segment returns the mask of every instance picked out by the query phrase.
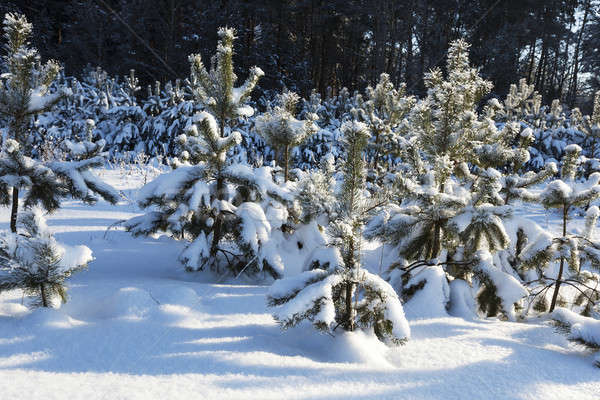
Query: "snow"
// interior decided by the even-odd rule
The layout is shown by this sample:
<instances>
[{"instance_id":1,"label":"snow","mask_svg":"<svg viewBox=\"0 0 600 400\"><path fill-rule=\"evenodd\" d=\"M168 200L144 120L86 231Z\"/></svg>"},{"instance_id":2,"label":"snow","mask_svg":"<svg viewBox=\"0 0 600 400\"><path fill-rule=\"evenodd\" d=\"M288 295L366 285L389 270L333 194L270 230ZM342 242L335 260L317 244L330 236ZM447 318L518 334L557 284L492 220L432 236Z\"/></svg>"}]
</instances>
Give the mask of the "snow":
<instances>
[{"instance_id":1,"label":"snow","mask_svg":"<svg viewBox=\"0 0 600 400\"><path fill-rule=\"evenodd\" d=\"M415 293L404 306L405 313L411 318L429 318L444 317L448 316L446 308L450 295L450 290L445 273L442 267L437 266L426 267L417 273L413 273L413 275L405 286L407 288L424 282L423 288Z\"/></svg>"},{"instance_id":2,"label":"snow","mask_svg":"<svg viewBox=\"0 0 600 400\"><path fill-rule=\"evenodd\" d=\"M502 271L494 266L491 254L485 251L478 251L476 257L480 260L477 268L485 274L493 283L496 288L496 293L502 302L502 307L508 318L512 321L516 320L516 314L514 304L518 302L529 294L524 286L514 277Z\"/></svg>"},{"instance_id":3,"label":"snow","mask_svg":"<svg viewBox=\"0 0 600 400\"><path fill-rule=\"evenodd\" d=\"M600 347L600 320L582 316L564 308L559 307L553 311L552 318L561 322L569 326L570 330L569 338L582 341L596 347Z\"/></svg>"},{"instance_id":4,"label":"snow","mask_svg":"<svg viewBox=\"0 0 600 400\"><path fill-rule=\"evenodd\" d=\"M276 399L347 399L366 398L389 399L512 399L527 400L551 399L597 400L600 374L592 361L594 356L572 343L547 322L536 320L525 323L506 322L495 319L466 319L447 316L413 319L409 316L411 337L404 346L389 347L376 340L370 332L337 333L333 337L319 333L305 324L282 332L264 303L269 287L238 280L218 281L209 273L186 273L177 260L184 244L167 238L136 238L120 229L105 230L115 222L142 214L133 200L144 179L138 175L123 179L119 170L100 170L96 173L126 195L115 207L101 200L91 208L77 201L65 201L64 208L49 217L48 225L59 241L71 246L88 245L96 260L68 281L70 300L59 309L40 309L33 311L21 304L22 292L15 291L0 293L0 391L2 399L239 399L243 398ZM559 215L539 209L522 208L547 229L557 232ZM469 287L457 280L450 282L451 314L457 311L455 297ZM0 229L8 228L8 208L0 210ZM542 224L549 214L549 225ZM377 262L369 270L378 270Z\"/></svg>"}]
</instances>

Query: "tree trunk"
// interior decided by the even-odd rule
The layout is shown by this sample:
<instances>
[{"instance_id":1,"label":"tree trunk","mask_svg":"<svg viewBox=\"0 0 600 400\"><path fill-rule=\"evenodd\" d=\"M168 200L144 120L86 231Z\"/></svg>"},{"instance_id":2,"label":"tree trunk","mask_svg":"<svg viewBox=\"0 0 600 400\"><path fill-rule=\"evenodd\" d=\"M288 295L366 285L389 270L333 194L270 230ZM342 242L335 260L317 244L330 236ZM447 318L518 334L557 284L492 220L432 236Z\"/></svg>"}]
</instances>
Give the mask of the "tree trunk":
<instances>
[{"instance_id":1,"label":"tree trunk","mask_svg":"<svg viewBox=\"0 0 600 400\"><path fill-rule=\"evenodd\" d=\"M212 231L213 235L210 252L211 257L215 257L218 250L218 245L220 240L222 236L222 219L220 211L215 217ZM216 194L217 200L224 200L224 194L225 182L223 177L219 174L216 181ZM223 137L224 135L224 129L225 127L224 118L221 118L219 127L220 129L220 136Z\"/></svg>"},{"instance_id":2,"label":"tree trunk","mask_svg":"<svg viewBox=\"0 0 600 400\"><path fill-rule=\"evenodd\" d=\"M436 258L438 255L440 251L441 247L441 232L442 226L441 221L437 221L435 225L434 232L434 240L430 255L431 256L427 258ZM443 182L440 186L440 192L444 192L445 188L445 184Z\"/></svg>"},{"instance_id":3,"label":"tree trunk","mask_svg":"<svg viewBox=\"0 0 600 400\"><path fill-rule=\"evenodd\" d=\"M43 307L48 307L48 302L46 296L45 288L43 283L41 283L40 286L40 293Z\"/></svg>"},{"instance_id":4,"label":"tree trunk","mask_svg":"<svg viewBox=\"0 0 600 400\"><path fill-rule=\"evenodd\" d=\"M582 42L583 36L587 21L591 1L587 0L585 4L584 14L581 27L578 36L574 56L574 61L572 77L568 90L567 101L571 109L575 104L576 99L578 82L579 66L580 50Z\"/></svg>"},{"instance_id":5,"label":"tree trunk","mask_svg":"<svg viewBox=\"0 0 600 400\"><path fill-rule=\"evenodd\" d=\"M378 166L378 161L380 152L379 145L380 135L378 131L379 130L375 130L375 135L374 146L375 150L373 167L375 171L377 170Z\"/></svg>"},{"instance_id":6,"label":"tree trunk","mask_svg":"<svg viewBox=\"0 0 600 400\"><path fill-rule=\"evenodd\" d=\"M559 270L551 303L550 307L549 312L553 312L555 308L558 296L562 278L564 267L564 258L561 257L560 265ZM566 235L566 228L568 212L568 206L563 206L563 239Z\"/></svg>"},{"instance_id":7,"label":"tree trunk","mask_svg":"<svg viewBox=\"0 0 600 400\"><path fill-rule=\"evenodd\" d=\"M17 222L18 210L19 194L19 190L17 187L13 187L12 202L11 217L10 224L11 232L16 233L17 231Z\"/></svg>"},{"instance_id":8,"label":"tree trunk","mask_svg":"<svg viewBox=\"0 0 600 400\"><path fill-rule=\"evenodd\" d=\"M355 327L354 328L354 323L352 301L353 289L354 283L351 281L347 281L346 286L345 304L346 306L346 319L344 327L346 331L353 331Z\"/></svg>"},{"instance_id":9,"label":"tree trunk","mask_svg":"<svg viewBox=\"0 0 600 400\"><path fill-rule=\"evenodd\" d=\"M284 181L286 182L288 181L289 167L289 145L285 145L284 150L284 161L283 159L284 165Z\"/></svg>"},{"instance_id":10,"label":"tree trunk","mask_svg":"<svg viewBox=\"0 0 600 400\"><path fill-rule=\"evenodd\" d=\"M434 233L434 242L432 247L431 254L429 258L436 258L438 255L440 251L441 243L441 224L437 221L435 226Z\"/></svg>"}]
</instances>

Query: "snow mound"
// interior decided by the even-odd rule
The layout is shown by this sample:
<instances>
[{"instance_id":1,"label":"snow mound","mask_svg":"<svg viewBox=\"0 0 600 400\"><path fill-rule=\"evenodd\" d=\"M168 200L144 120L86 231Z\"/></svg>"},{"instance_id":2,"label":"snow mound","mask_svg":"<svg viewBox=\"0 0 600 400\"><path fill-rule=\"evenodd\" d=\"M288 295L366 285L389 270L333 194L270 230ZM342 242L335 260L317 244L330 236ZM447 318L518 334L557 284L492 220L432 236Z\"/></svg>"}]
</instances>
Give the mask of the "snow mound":
<instances>
[{"instance_id":1,"label":"snow mound","mask_svg":"<svg viewBox=\"0 0 600 400\"><path fill-rule=\"evenodd\" d=\"M162 287L148 292L162 305L163 304L178 305L192 308L198 306L199 298L196 292L192 289L188 287L177 285L172 285L174 286Z\"/></svg>"},{"instance_id":2,"label":"snow mound","mask_svg":"<svg viewBox=\"0 0 600 400\"><path fill-rule=\"evenodd\" d=\"M20 316L29 313L29 309L25 305L17 303L6 303L2 302L4 303L0 303L0 317L5 316Z\"/></svg>"},{"instance_id":3,"label":"snow mound","mask_svg":"<svg viewBox=\"0 0 600 400\"><path fill-rule=\"evenodd\" d=\"M153 299L149 292L135 287L125 287L120 289L110 296L99 302L95 316L102 319L142 319L146 317L152 308L157 306L157 301Z\"/></svg>"},{"instance_id":4,"label":"snow mound","mask_svg":"<svg viewBox=\"0 0 600 400\"><path fill-rule=\"evenodd\" d=\"M371 367L387 369L393 367L387 356L390 351L394 351L394 347L389 347L378 339L374 333L361 330L347 332L341 329L335 331L334 336L326 335L315 330L308 324L304 323L287 331L284 338L286 344L301 351L303 356L319 362L334 363L362 364Z\"/></svg>"},{"instance_id":5,"label":"snow mound","mask_svg":"<svg viewBox=\"0 0 600 400\"><path fill-rule=\"evenodd\" d=\"M570 330L569 338L573 340L579 340L590 345L600 347L600 320L582 316L564 308L559 307L551 314L552 318L561 322L569 326Z\"/></svg>"},{"instance_id":6,"label":"snow mound","mask_svg":"<svg viewBox=\"0 0 600 400\"><path fill-rule=\"evenodd\" d=\"M416 291L414 295L404 304L404 311L409 319L447 317L446 304L448 303L450 291L445 273L442 267L437 266L427 267L413 276L407 283L406 288L416 285L424 284L423 288Z\"/></svg>"},{"instance_id":7,"label":"snow mound","mask_svg":"<svg viewBox=\"0 0 600 400\"><path fill-rule=\"evenodd\" d=\"M468 282L461 279L456 279L449 283L450 295L449 311L450 315L463 318L469 320L471 320L477 317L476 306L472 289Z\"/></svg>"},{"instance_id":8,"label":"snow mound","mask_svg":"<svg viewBox=\"0 0 600 400\"><path fill-rule=\"evenodd\" d=\"M24 317L23 321L29 326L38 326L42 328L66 329L86 324L83 322L75 319L58 309L48 308L38 308L33 311Z\"/></svg>"}]
</instances>

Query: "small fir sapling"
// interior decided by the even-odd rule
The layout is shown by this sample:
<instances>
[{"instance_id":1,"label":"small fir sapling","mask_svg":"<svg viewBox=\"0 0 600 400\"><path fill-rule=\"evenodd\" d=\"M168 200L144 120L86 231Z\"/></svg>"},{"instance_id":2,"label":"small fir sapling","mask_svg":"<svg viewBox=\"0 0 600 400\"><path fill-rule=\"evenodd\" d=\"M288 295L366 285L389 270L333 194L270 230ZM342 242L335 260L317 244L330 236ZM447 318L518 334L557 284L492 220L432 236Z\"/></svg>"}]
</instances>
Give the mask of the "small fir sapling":
<instances>
[{"instance_id":1,"label":"small fir sapling","mask_svg":"<svg viewBox=\"0 0 600 400\"><path fill-rule=\"evenodd\" d=\"M491 82L484 80L478 73L477 69L471 67L469 63L469 45L463 40L457 40L451 43L448 53L447 68L447 77L445 81L441 70L435 69L425 75L425 83L428 90L427 97L419 102L410 115L410 129L418 138L418 146L430 160L447 155L457 165L472 158L474 144L482 137L487 136L489 124L478 124L476 108L479 102L492 88Z\"/></svg>"},{"instance_id":2,"label":"small fir sapling","mask_svg":"<svg viewBox=\"0 0 600 400\"><path fill-rule=\"evenodd\" d=\"M182 149L182 162L174 171L162 175L143 187L139 195L140 208L154 208L145 215L132 218L124 224L134 235L147 235L156 232L168 232L181 239L192 240L180 258L188 270L202 270L207 264L215 271L219 271L220 255L226 258L229 272L237 274L246 265L253 264L259 270L266 270L278 277L283 267L280 260L275 259L276 254L269 250L269 236L271 227L258 201L278 198L283 202L291 201L290 195L274 184L268 171L264 168L255 170L246 165L228 163L226 157L227 151L241 140L239 133L234 131L228 137L220 137L216 121L211 114L204 112L196 115L195 122L187 132L178 139ZM231 242L227 238L235 238L236 245L231 249Z\"/></svg>"},{"instance_id":3,"label":"small fir sapling","mask_svg":"<svg viewBox=\"0 0 600 400\"><path fill-rule=\"evenodd\" d=\"M583 116L581 112L578 108L573 109L571 113L571 123L586 135L586 143L589 148L588 153L590 158L597 159L599 156L597 149L598 140L600 140L600 90L595 95L592 115Z\"/></svg>"},{"instance_id":4,"label":"small fir sapling","mask_svg":"<svg viewBox=\"0 0 600 400\"><path fill-rule=\"evenodd\" d=\"M17 221L19 205L19 193L24 194L23 205L27 208L40 205L48 211L53 211L60 207L61 199L70 195L88 202L95 202L98 195L115 204L120 196L114 189L97 178L90 170L104 164L104 160L99 154L86 160L41 162L31 157L31 132L27 127L32 115L51 109L61 98L69 94L69 90L61 89L53 93L47 91L59 70L58 64L52 61L40 67L39 56L36 50L28 47L32 31L32 27L22 15L6 14L4 22L4 35L7 41L5 61L9 72L1 77L4 81L0 88L0 112L8 116L8 138L3 144L0 160L0 202L6 205L12 204L10 228L14 234L17 230ZM12 196L8 195L8 189L12 187Z\"/></svg>"},{"instance_id":5,"label":"small fir sapling","mask_svg":"<svg viewBox=\"0 0 600 400\"><path fill-rule=\"evenodd\" d=\"M4 18L3 24L4 38L7 42L4 46L6 53L3 60L7 67L8 71L0 77L0 113L8 118L8 137L15 141L22 152L12 151L13 156L29 154L31 146L28 127L31 117L36 114L50 110L62 97L69 93L65 90L60 90L53 93L49 93L49 87L58 75L60 67L56 61L48 61L45 65L40 65L40 57L36 49L29 47L33 28L23 15L7 13ZM16 227L19 197L19 184L15 181L12 187L12 200L2 199L4 204L12 201L11 221L10 226L12 232L16 232Z\"/></svg>"},{"instance_id":6,"label":"small fir sapling","mask_svg":"<svg viewBox=\"0 0 600 400\"><path fill-rule=\"evenodd\" d=\"M392 205L385 211L369 222L364 235L369 239L378 238L397 248L401 257L407 260L431 260L437 258L447 243L452 240L452 231L448 230L448 222L462 210L467 204L464 198L441 192L433 173L433 171L424 176L422 184L417 184L412 188L410 200L404 202L399 206Z\"/></svg>"},{"instance_id":7,"label":"small fir sapling","mask_svg":"<svg viewBox=\"0 0 600 400\"><path fill-rule=\"evenodd\" d=\"M400 301L391 286L380 277L369 272L362 268L360 259L362 227L366 217L372 209L380 204L365 197L365 164L363 160L363 152L367 144L369 135L366 126L362 123L354 121L343 123L342 128L346 158L344 164L344 179L337 203L336 214L328 229L331 240L330 252L322 252L313 269L296 276L276 281L269 291L268 304L273 307L274 316L283 328L288 328L308 319L316 329L332 334L339 326L349 332L357 328L372 329L380 340L388 340L394 343L401 343L408 339L410 332Z\"/></svg>"},{"instance_id":8,"label":"small fir sapling","mask_svg":"<svg viewBox=\"0 0 600 400\"><path fill-rule=\"evenodd\" d=\"M365 93L365 97L359 97L359 102L357 105L357 112L360 117L367 125L372 135L371 151L372 155L374 169L377 170L380 159L393 152L391 146L396 140L397 130L408 114L416 102L414 96L405 96L405 84L396 89L390 79L388 74L382 73L375 87L367 86Z\"/></svg>"},{"instance_id":9,"label":"small fir sapling","mask_svg":"<svg viewBox=\"0 0 600 400\"><path fill-rule=\"evenodd\" d=\"M284 181L287 182L289 177L290 151L295 147L301 144L318 130L318 126L314 123L318 118L317 114L313 113L305 113L304 119L300 120L295 117L297 105L300 98L296 93L285 91L277 97L277 106L256 118L255 125L256 130L275 151L279 154L279 158L284 170Z\"/></svg>"},{"instance_id":10,"label":"small fir sapling","mask_svg":"<svg viewBox=\"0 0 600 400\"><path fill-rule=\"evenodd\" d=\"M41 210L34 208L20 215L21 233L4 232L0 233L0 292L8 290L22 289L26 295L34 298L32 306L52 307L67 301L67 290L64 282L73 274L83 269L93 259L91 250L85 246L68 247L58 243L47 229Z\"/></svg>"},{"instance_id":11,"label":"small fir sapling","mask_svg":"<svg viewBox=\"0 0 600 400\"><path fill-rule=\"evenodd\" d=\"M209 72L204 66L199 55L190 55L191 69L189 84L197 101L201 101L208 111L196 113L186 133L177 139L181 151L174 170L157 178L142 188L139 197L139 203L142 208L153 208L147 214L131 219L124 224L134 235L146 235L160 231L172 234L181 239L191 240L180 257L187 270L200 270L207 266L216 271L220 271L220 264L226 262L227 272L236 275L244 271L267 271L276 278L283 272L283 263L271 238L272 229L278 229L276 221L266 218L272 208L280 209L278 203L292 202L291 195L273 183L269 168L253 169L247 165L234 163L227 155L229 150L241 141L241 133L231 130L230 124L239 117L253 115L253 109L245 104L262 73L259 68L253 68L247 81L239 88L234 87L236 79L232 62L234 33L233 29L221 28L219 32L219 43Z\"/></svg>"},{"instance_id":12,"label":"small fir sapling","mask_svg":"<svg viewBox=\"0 0 600 400\"><path fill-rule=\"evenodd\" d=\"M594 221L597 216L594 208L587 213L586 229L587 235L568 234L568 224L573 207L586 207L591 201L600 197L600 173L593 173L585 182L576 182L575 177L580 158L581 148L576 145L570 145L566 147L561 172L561 179L554 180L539 194L539 202L546 208L555 208L560 210L562 218L562 237L553 237L548 234L541 236L524 249L522 257L522 269L529 269L536 268L541 271L542 276L538 281L543 284L542 289L535 292L533 296L532 303L540 294L544 303L546 292L554 286L549 312L553 312L559 299L560 289L563 284L574 288L584 295L582 287L589 289L586 282L594 277L588 273L583 273L581 266L584 265L596 269L600 268L600 244L591 237ZM559 267L556 277L548 277L543 273L553 261L559 261Z\"/></svg>"},{"instance_id":13,"label":"small fir sapling","mask_svg":"<svg viewBox=\"0 0 600 400\"><path fill-rule=\"evenodd\" d=\"M256 67L251 68L249 76L241 87L234 87L237 78L233 69L233 43L235 39L235 31L230 28L220 28L218 32L219 40L216 53L211 61L211 68L207 70L199 54L190 55L191 70L189 84L195 99L203 104L212 115L218 126L218 132L211 132L214 126L208 126L208 119L204 117L202 130L209 142L214 139L213 144L219 147L211 149L217 156L209 166L217 171L215 178L217 201L225 200L226 183L225 178L219 171L223 168L225 161L226 143L232 143L232 139L239 142L241 139L239 134L232 134L230 139L225 137L225 127L234 119L240 116L252 116L254 111L251 106L245 105L263 72L260 68ZM212 240L210 253L213 258L216 254L218 244L224 234L223 229L222 213L217 213L214 217L212 231Z\"/></svg>"}]
</instances>

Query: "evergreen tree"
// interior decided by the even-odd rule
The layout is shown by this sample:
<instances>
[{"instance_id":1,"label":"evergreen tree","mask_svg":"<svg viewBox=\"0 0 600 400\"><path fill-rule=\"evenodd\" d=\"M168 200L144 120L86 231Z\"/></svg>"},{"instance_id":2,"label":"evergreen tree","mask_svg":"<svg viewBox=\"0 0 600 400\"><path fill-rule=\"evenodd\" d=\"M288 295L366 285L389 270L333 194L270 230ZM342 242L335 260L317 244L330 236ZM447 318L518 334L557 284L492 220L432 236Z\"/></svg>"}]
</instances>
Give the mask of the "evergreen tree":
<instances>
[{"instance_id":1,"label":"evergreen tree","mask_svg":"<svg viewBox=\"0 0 600 400\"><path fill-rule=\"evenodd\" d=\"M32 144L28 128L31 116L51 109L67 92L61 90L53 93L48 92L49 87L57 76L60 68L56 61L48 61L45 65L40 65L40 57L37 50L29 47L33 27L23 15L7 13L4 18L3 25L6 53L3 60L9 71L2 75L0 86L0 113L6 116L8 120L8 136L13 139L24 154L30 153ZM12 187L11 231L16 233L19 193L19 186L16 182ZM19 152L10 152L16 156ZM6 205L7 199L2 199Z\"/></svg>"},{"instance_id":2,"label":"evergreen tree","mask_svg":"<svg viewBox=\"0 0 600 400\"><path fill-rule=\"evenodd\" d=\"M463 39L452 42L448 51L447 70L447 81L440 70L436 68L425 76L425 83L428 90L427 97L417 104L411 115L411 129L418 138L418 147L431 159L447 156L457 165L464 161L468 161L472 157L474 145L487 136L489 124L482 124L477 121L476 107L481 99L491 90L492 84L481 77L476 69L469 66L469 46ZM443 189L443 180L440 185Z\"/></svg>"},{"instance_id":3,"label":"evergreen tree","mask_svg":"<svg viewBox=\"0 0 600 400\"><path fill-rule=\"evenodd\" d=\"M369 136L366 126L362 123L354 121L343 123L342 128L346 158L344 164L344 179L337 203L336 214L328 229L331 240L329 252L321 253L313 264L317 268L304 272L298 276L278 281L271 287L268 298L269 305L274 308L274 316L284 328L295 326L304 320L310 321L317 329L327 332L332 332L341 325L346 331L352 331L358 328L372 328L379 339L400 343L408 339L409 329L400 301L390 285L378 276L370 273L362 268L360 258L362 229L365 219L372 210L380 204L365 197L365 166L363 155Z\"/></svg>"},{"instance_id":4,"label":"evergreen tree","mask_svg":"<svg viewBox=\"0 0 600 400\"><path fill-rule=\"evenodd\" d=\"M266 270L277 278L283 269L282 263L270 246L268 234L272 229L259 202L265 201L269 204L291 201L290 195L275 184L267 168L255 170L246 165L228 163L227 152L242 139L236 130L226 137L220 137L217 123L211 114L204 112L196 115L195 121L186 134L179 137L178 142L183 150L176 169L157 178L142 188L138 200L141 208L154 208L149 213L126 221L126 228L135 235L146 235L159 231L168 232L181 239L188 239L192 241L180 258L188 270L202 270L207 264L215 271L219 271L220 255L227 260L227 269L233 273L239 273L244 266L254 265L250 270ZM235 238L236 247L242 254L231 251L226 243L226 236Z\"/></svg>"},{"instance_id":5,"label":"evergreen tree","mask_svg":"<svg viewBox=\"0 0 600 400\"><path fill-rule=\"evenodd\" d=\"M4 21L7 55L5 59L10 71L1 77L6 80L0 87L0 111L9 117L9 137L5 140L0 158L0 203L7 205L12 203L10 228L13 233L17 233L17 221L20 191L24 196L24 206L28 208L40 205L48 211L53 211L60 207L60 200L69 195L91 203L97 201L97 194L113 204L118 201L119 195L114 189L100 180L91 172L92 168L104 165L104 157L100 154L101 148L89 142L72 146L68 150L75 153L69 161L49 161L45 163L30 157L32 146L32 138L28 127L30 117L37 113L49 110L60 98L70 93L63 89L53 93L47 92L59 69L57 62L50 62L43 66L39 66L39 57L36 50L28 48L32 27L23 16L7 14ZM12 187L12 198L8 194L8 189ZM83 153L87 153L86 158L82 160Z\"/></svg>"},{"instance_id":6,"label":"evergreen tree","mask_svg":"<svg viewBox=\"0 0 600 400\"><path fill-rule=\"evenodd\" d=\"M596 269L600 268L600 245L590 237L568 234L568 225L570 214L575 207L585 207L593 200L600 197L600 173L594 173L584 182L576 182L575 177L580 158L581 148L576 145L571 145L566 148L561 171L561 178L549 183L539 196L540 203L546 208L556 208L560 210L562 219L562 236L554 238L550 235L543 235L524 249L522 259L524 269L536 268L542 271L550 266L550 262L559 261L559 268L555 278L542 274L540 281L546 283L542 291L538 291L534 299L552 287L554 290L549 308L550 312L554 311L558 301L561 285L566 284L570 286L585 285L586 280L589 276L581 274L581 267L582 263ZM590 236L592 231L591 227L594 223L595 213L590 213L586 224Z\"/></svg>"},{"instance_id":7,"label":"evergreen tree","mask_svg":"<svg viewBox=\"0 0 600 400\"><path fill-rule=\"evenodd\" d=\"M397 90L393 85L388 74L382 73L375 87L367 86L366 91L365 101L361 96L357 105L359 114L361 118L367 125L372 134L372 142L371 149L374 169L377 170L379 160L394 152L392 146L401 124L406 117L416 102L414 96L406 96L405 91L405 85L401 85Z\"/></svg>"},{"instance_id":8,"label":"evergreen tree","mask_svg":"<svg viewBox=\"0 0 600 400\"><path fill-rule=\"evenodd\" d=\"M57 242L47 228L43 217L39 209L33 209L27 213L21 214L20 221L23 227L21 235L7 232L0 233L0 259L2 263L0 270L0 292L7 290L22 289L26 295L34 297L33 306L54 307L60 302L67 302L67 294L65 282L71 275L86 267L88 262L92 261L91 250L84 246L69 248ZM64 257L68 251L68 257Z\"/></svg>"},{"instance_id":9,"label":"evergreen tree","mask_svg":"<svg viewBox=\"0 0 600 400\"><path fill-rule=\"evenodd\" d=\"M255 129L278 154L284 169L284 181L287 182L289 177L288 175L290 156L290 151L295 147L301 144L319 129L314 122L318 118L317 114L313 113L306 114L304 120L298 120L295 116L298 103L300 97L295 93L287 91L277 96L278 104L272 109L258 117L255 122Z\"/></svg>"},{"instance_id":10,"label":"evergreen tree","mask_svg":"<svg viewBox=\"0 0 600 400\"><path fill-rule=\"evenodd\" d=\"M234 30L223 28L218 31L220 40L210 71L206 70L198 55L191 55L191 76L188 83L197 101L201 101L209 112L196 113L185 134L179 136L177 140L181 153L174 165L177 169L159 177L145 186L140 193L139 200L140 207L153 209L148 213L125 222L126 228L135 235L148 234L159 231L167 232L190 242L180 258L188 270L202 270L206 265L218 272L222 263L226 262L228 273L238 274L244 271L267 271L276 278L283 272L283 264L276 248L276 243L269 238L273 230L279 228L274 221L267 220L265 213L272 209L282 210L284 204L292 200L288 193L273 183L270 168L253 169L247 165L234 163L227 153L242 140L239 132L231 130L230 124L239 116L252 116L253 110L250 106L244 105L262 73L259 68L253 68L250 76L243 86L234 89L235 77L232 63ZM283 216L288 217L284 209Z\"/></svg>"}]
</instances>

